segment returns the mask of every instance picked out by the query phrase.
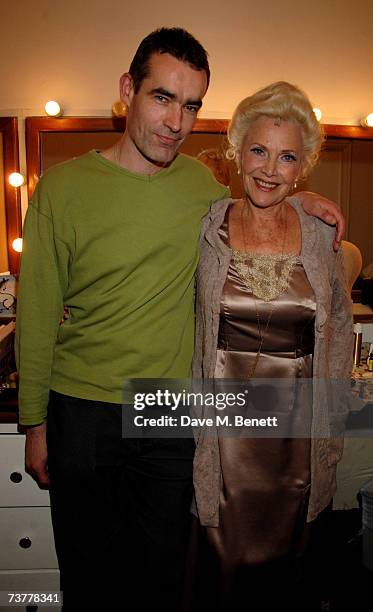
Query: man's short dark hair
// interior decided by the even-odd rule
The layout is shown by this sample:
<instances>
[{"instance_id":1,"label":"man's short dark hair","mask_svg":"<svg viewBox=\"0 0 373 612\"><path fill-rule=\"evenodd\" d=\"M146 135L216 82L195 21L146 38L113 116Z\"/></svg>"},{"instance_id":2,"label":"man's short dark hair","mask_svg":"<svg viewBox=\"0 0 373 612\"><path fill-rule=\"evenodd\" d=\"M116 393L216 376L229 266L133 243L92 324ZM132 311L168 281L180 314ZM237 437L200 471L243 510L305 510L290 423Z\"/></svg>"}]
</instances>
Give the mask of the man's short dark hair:
<instances>
[{"instance_id":1,"label":"man's short dark hair","mask_svg":"<svg viewBox=\"0 0 373 612\"><path fill-rule=\"evenodd\" d=\"M149 60L154 53L167 53L180 60L188 64L193 68L199 71L205 70L207 78L207 85L209 84L210 76L210 72L207 53L201 44L189 33L185 29L175 27L173 28L161 28L154 31L147 36L140 44L130 65L129 72L133 80L135 94L139 91L142 82L149 74Z\"/></svg>"}]
</instances>

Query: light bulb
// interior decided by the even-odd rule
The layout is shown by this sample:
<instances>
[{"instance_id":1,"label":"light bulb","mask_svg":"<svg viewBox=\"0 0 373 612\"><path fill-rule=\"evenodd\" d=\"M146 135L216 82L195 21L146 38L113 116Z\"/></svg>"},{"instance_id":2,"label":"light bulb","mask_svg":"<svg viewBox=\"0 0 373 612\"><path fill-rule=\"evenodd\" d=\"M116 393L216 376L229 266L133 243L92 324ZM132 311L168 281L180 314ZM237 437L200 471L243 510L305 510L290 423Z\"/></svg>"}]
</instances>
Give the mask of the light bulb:
<instances>
[{"instance_id":1,"label":"light bulb","mask_svg":"<svg viewBox=\"0 0 373 612\"><path fill-rule=\"evenodd\" d=\"M12 247L15 251L20 253L22 252L23 242L22 238L16 238L12 243Z\"/></svg>"},{"instance_id":2,"label":"light bulb","mask_svg":"<svg viewBox=\"0 0 373 612\"><path fill-rule=\"evenodd\" d=\"M364 117L360 122L363 127L373 127L373 113L371 113Z\"/></svg>"},{"instance_id":3,"label":"light bulb","mask_svg":"<svg viewBox=\"0 0 373 612\"><path fill-rule=\"evenodd\" d=\"M51 100L45 104L45 112L50 116L57 117L62 114L61 113L61 108L58 102Z\"/></svg>"},{"instance_id":4,"label":"light bulb","mask_svg":"<svg viewBox=\"0 0 373 612\"><path fill-rule=\"evenodd\" d=\"M318 108L313 108L313 111L315 115L318 122L320 122L320 121L322 117L322 113L320 109Z\"/></svg>"},{"instance_id":5,"label":"light bulb","mask_svg":"<svg viewBox=\"0 0 373 612\"><path fill-rule=\"evenodd\" d=\"M125 117L127 114L127 107L121 100L117 100L112 106L112 114L117 117Z\"/></svg>"},{"instance_id":6,"label":"light bulb","mask_svg":"<svg viewBox=\"0 0 373 612\"><path fill-rule=\"evenodd\" d=\"M25 180L24 176L20 173L18 172L14 172L10 174L8 179L10 184L14 187L19 187L23 185L25 181Z\"/></svg>"}]
</instances>

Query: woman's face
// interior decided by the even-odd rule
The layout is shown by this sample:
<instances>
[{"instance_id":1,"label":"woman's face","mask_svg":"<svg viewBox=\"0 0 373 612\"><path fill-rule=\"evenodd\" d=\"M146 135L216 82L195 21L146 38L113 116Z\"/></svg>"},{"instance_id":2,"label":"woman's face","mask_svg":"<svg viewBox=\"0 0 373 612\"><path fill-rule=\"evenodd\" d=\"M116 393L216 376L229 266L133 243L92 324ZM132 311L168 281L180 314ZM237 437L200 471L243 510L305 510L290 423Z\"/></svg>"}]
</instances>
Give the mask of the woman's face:
<instances>
[{"instance_id":1,"label":"woman's face","mask_svg":"<svg viewBox=\"0 0 373 612\"><path fill-rule=\"evenodd\" d=\"M261 208L267 208L281 203L293 187L300 171L303 153L303 144L300 126L295 122L275 119L263 116L255 120L250 126L243 142L237 158L246 195L252 204Z\"/></svg>"}]
</instances>

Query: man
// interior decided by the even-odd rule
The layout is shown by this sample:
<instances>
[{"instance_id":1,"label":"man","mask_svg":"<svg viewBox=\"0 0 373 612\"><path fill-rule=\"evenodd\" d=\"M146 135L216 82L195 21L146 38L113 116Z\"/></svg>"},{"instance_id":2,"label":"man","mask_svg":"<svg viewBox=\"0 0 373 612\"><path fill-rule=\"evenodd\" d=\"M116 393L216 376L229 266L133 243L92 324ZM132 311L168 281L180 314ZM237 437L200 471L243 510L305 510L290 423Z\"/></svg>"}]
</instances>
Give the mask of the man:
<instances>
[{"instance_id":1,"label":"man","mask_svg":"<svg viewBox=\"0 0 373 612\"><path fill-rule=\"evenodd\" d=\"M191 130L209 83L209 68L205 49L189 34L180 28L156 30L142 41L128 71L120 80L121 97L128 107L126 131L117 144L102 153L94 151L50 170L40 181L30 203L25 224L23 256L18 306L17 339L20 380L20 423L26 426L26 467L41 486L50 486L52 515L66 611L81 609L83 604L92 609L125 610L121 597L140 608L161 606L163 610L176 611L181 590L192 487L193 440L121 440L121 410L123 381L132 378L187 378L190 374L194 329L193 278L198 259L198 239L201 221L212 202L226 196L227 192L200 163L176 153ZM340 220L336 207L303 194L302 200L326 221ZM60 326L64 304L68 307L69 318Z\"/></svg>"}]
</instances>

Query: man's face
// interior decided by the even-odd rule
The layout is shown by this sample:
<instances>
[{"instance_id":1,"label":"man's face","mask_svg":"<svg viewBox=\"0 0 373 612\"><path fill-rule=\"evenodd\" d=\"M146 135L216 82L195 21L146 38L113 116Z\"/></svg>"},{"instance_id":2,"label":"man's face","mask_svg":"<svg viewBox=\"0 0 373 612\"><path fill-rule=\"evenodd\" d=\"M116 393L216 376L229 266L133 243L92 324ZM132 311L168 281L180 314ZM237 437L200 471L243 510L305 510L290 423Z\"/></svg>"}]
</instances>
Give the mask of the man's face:
<instances>
[{"instance_id":1,"label":"man's face","mask_svg":"<svg viewBox=\"0 0 373 612\"><path fill-rule=\"evenodd\" d=\"M128 72L121 78L121 95L123 100L128 106L127 126L125 135L127 151L131 158L131 166L133 170L142 173L154 173L171 162L175 156L177 151L192 129L198 111L207 88L207 77L205 71L199 71L192 68L186 63L179 60L168 54L160 54L156 53L151 56L149 63L149 76L145 78L141 84L139 91L135 94L132 80Z\"/></svg>"}]
</instances>

